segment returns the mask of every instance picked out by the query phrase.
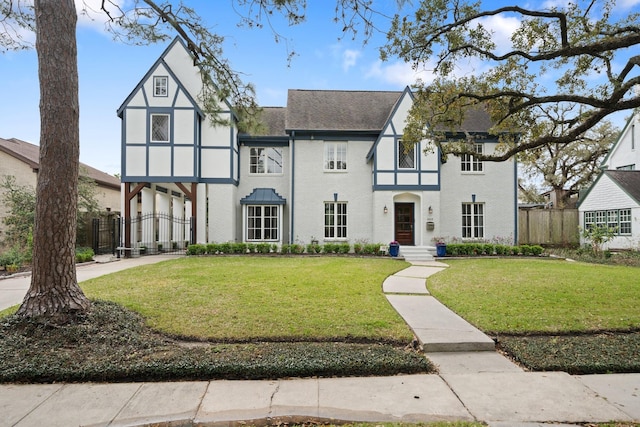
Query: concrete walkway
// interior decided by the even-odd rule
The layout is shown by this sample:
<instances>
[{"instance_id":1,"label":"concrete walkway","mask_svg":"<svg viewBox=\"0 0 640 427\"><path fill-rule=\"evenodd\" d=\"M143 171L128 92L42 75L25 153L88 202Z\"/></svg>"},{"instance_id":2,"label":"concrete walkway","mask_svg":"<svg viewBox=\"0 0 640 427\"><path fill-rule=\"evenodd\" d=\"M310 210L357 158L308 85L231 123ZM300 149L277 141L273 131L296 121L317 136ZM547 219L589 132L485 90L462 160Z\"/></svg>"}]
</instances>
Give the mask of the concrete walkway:
<instances>
[{"instance_id":1,"label":"concrete walkway","mask_svg":"<svg viewBox=\"0 0 640 427\"><path fill-rule=\"evenodd\" d=\"M152 383L93 384L0 385L0 426L194 426L205 426L239 424L320 421L420 422L443 420L482 420L492 427L528 427L612 421L640 422L640 374L572 376L561 372L526 372L488 347L488 338L429 296L424 279L447 266L440 263L411 266L384 281L383 289L392 305L407 321L426 350L426 356L439 366L440 374L358 378L313 378L270 381L219 381ZM154 256L78 268L78 280L164 259ZM20 283L0 279L0 301L4 301L3 293L18 292ZM477 343L482 351L466 351Z\"/></svg>"}]
</instances>

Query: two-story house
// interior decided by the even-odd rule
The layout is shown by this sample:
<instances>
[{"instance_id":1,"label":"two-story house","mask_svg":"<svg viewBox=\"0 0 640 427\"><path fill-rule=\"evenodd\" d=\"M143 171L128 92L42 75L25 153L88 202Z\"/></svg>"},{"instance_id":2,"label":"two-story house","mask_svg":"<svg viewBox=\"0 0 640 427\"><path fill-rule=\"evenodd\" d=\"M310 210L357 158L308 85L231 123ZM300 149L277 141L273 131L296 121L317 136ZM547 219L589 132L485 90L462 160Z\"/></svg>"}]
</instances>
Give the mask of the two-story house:
<instances>
[{"instance_id":1,"label":"two-story house","mask_svg":"<svg viewBox=\"0 0 640 427\"><path fill-rule=\"evenodd\" d=\"M118 110L122 123L122 178L125 218L131 218L140 213L166 212L176 217L192 217L193 224L189 231L177 226L171 231L127 229L126 244L150 246L156 241L234 242L307 243L313 241L386 243L395 240L404 246L431 247L436 237L467 239L517 238L517 194L515 161L497 163L479 161L473 156L451 157L444 163L437 149L427 150L427 141L407 148L402 142L404 125L414 98L409 88L399 91L289 90L286 107L266 107L261 115L267 132L261 135L240 134L235 126L212 126L201 110L198 99L201 87L200 71L182 42L176 38L152 66ZM490 153L496 149L497 140L486 133L491 123L483 111L470 112L461 130L484 135L476 145L477 152ZM226 104L221 117L235 122L234 110Z\"/></svg>"},{"instance_id":2,"label":"two-story house","mask_svg":"<svg viewBox=\"0 0 640 427\"><path fill-rule=\"evenodd\" d=\"M580 226L584 229L596 226L601 227L607 227L615 231L615 236L606 246L610 249L640 249L640 112L635 111L628 121L602 163L601 172L579 203Z\"/></svg>"}]
</instances>

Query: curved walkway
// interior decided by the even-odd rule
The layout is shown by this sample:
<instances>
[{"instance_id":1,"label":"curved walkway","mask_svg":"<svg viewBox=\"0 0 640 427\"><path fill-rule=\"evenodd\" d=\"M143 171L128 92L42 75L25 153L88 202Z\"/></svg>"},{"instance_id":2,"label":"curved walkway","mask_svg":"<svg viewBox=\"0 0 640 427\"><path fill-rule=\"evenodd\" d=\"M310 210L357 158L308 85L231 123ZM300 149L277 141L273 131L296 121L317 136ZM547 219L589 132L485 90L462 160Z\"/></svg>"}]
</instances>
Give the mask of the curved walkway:
<instances>
[{"instance_id":1,"label":"curved walkway","mask_svg":"<svg viewBox=\"0 0 640 427\"><path fill-rule=\"evenodd\" d=\"M633 421L640 422L640 374L572 376L562 372L525 372L491 349L482 333L469 329L461 319L428 295L424 279L446 266L440 263L423 265L414 265L388 278L382 286L389 300L416 333L430 359L440 367L440 374L358 378L313 378L266 381L223 381L97 384L0 385L0 426L140 426L144 425L173 426L205 426L239 424L319 421L422 422L445 420L482 420L492 427L522 427L570 425L584 422ZM78 268L78 279L95 273L104 274L136 265L161 260L153 256L89 267L85 274ZM468 351L468 344L477 342L482 344L481 351ZM7 284L9 279L0 281L0 295Z\"/></svg>"}]
</instances>

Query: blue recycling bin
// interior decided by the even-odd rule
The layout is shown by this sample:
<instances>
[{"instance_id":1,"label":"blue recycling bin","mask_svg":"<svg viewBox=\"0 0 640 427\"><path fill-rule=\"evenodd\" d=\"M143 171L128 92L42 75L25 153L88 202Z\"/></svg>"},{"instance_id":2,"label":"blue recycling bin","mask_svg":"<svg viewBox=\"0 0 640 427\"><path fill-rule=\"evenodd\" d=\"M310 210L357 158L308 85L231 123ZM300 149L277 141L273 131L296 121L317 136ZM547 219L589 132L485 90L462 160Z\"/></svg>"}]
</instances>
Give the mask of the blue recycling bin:
<instances>
[{"instance_id":1,"label":"blue recycling bin","mask_svg":"<svg viewBox=\"0 0 640 427\"><path fill-rule=\"evenodd\" d=\"M390 243L389 246L389 255L393 257L397 257L399 253L399 244L397 243Z\"/></svg>"},{"instance_id":2,"label":"blue recycling bin","mask_svg":"<svg viewBox=\"0 0 640 427\"><path fill-rule=\"evenodd\" d=\"M436 253L437 257L445 257L446 255L446 244L442 243L438 243L440 244L436 244Z\"/></svg>"}]
</instances>

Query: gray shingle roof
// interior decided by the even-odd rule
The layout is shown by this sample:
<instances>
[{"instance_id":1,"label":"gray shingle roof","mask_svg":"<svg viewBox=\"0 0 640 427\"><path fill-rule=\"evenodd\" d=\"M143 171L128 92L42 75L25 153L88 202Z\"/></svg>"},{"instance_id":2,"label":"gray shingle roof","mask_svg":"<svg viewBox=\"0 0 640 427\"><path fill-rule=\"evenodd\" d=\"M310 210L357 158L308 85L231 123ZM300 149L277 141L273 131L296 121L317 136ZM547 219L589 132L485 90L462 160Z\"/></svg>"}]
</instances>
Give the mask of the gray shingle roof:
<instances>
[{"instance_id":1,"label":"gray shingle roof","mask_svg":"<svg viewBox=\"0 0 640 427\"><path fill-rule=\"evenodd\" d=\"M640 204L640 171L634 170L607 170L603 172L608 176L639 204Z\"/></svg>"},{"instance_id":2,"label":"gray shingle roof","mask_svg":"<svg viewBox=\"0 0 640 427\"><path fill-rule=\"evenodd\" d=\"M265 127L264 132L265 135L274 136L287 136L285 129L285 124L287 109L284 107L263 107L260 118Z\"/></svg>"},{"instance_id":3,"label":"gray shingle roof","mask_svg":"<svg viewBox=\"0 0 640 427\"><path fill-rule=\"evenodd\" d=\"M263 107L262 120L265 125L265 134L269 136L286 136L289 131L311 131L380 132L383 128L393 111L403 92L399 91L352 91L330 90L310 90L292 89L288 91L287 107ZM465 121L459 130L469 132L486 132L491 126L490 118L486 111L480 109L470 110Z\"/></svg>"},{"instance_id":4,"label":"gray shingle roof","mask_svg":"<svg viewBox=\"0 0 640 427\"><path fill-rule=\"evenodd\" d=\"M0 150L22 161L27 164L33 169L39 169L39 146L14 138L8 140L0 138ZM93 179L98 184L120 190L120 179L80 162L81 169L86 169L89 177Z\"/></svg>"},{"instance_id":5,"label":"gray shingle roof","mask_svg":"<svg viewBox=\"0 0 640 427\"><path fill-rule=\"evenodd\" d=\"M301 130L322 131L326 130L345 131L379 131L383 128L402 92L396 91L348 91L326 90L289 90L287 104L286 130Z\"/></svg>"}]
</instances>

